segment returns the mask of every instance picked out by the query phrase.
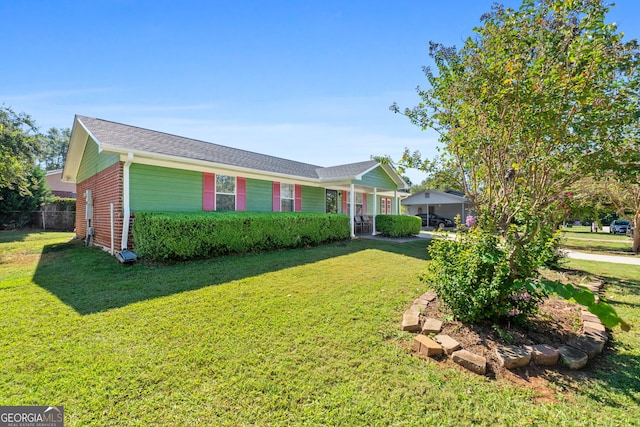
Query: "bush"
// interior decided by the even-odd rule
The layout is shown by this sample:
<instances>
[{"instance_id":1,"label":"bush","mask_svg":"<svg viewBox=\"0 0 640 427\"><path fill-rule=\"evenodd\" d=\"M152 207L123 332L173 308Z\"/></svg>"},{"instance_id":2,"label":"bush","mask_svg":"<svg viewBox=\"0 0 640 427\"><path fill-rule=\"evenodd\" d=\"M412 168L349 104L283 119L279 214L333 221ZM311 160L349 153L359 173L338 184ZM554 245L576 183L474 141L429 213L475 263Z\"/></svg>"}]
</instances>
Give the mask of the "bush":
<instances>
[{"instance_id":1,"label":"bush","mask_svg":"<svg viewBox=\"0 0 640 427\"><path fill-rule=\"evenodd\" d=\"M420 218L416 216L383 215L382 215L376 215L376 231L384 236L393 237L403 237L412 236L420 233L422 223Z\"/></svg>"},{"instance_id":2,"label":"bush","mask_svg":"<svg viewBox=\"0 0 640 427\"><path fill-rule=\"evenodd\" d=\"M458 319L465 322L476 323L486 320L498 321L505 320L521 323L537 311L539 302L549 294L534 282L535 270L540 264L536 256L527 258L520 256L528 251L517 250L502 241L498 235L477 228L467 233L458 233L457 240L437 239L428 247L432 261L430 268L422 278L432 284L439 297Z\"/></svg>"},{"instance_id":3,"label":"bush","mask_svg":"<svg viewBox=\"0 0 640 427\"><path fill-rule=\"evenodd\" d=\"M256 252L316 245L349 238L349 218L345 215L306 213L221 212L169 213L137 212L133 228L135 251L141 257L157 260L182 260L211 257L236 253Z\"/></svg>"}]
</instances>

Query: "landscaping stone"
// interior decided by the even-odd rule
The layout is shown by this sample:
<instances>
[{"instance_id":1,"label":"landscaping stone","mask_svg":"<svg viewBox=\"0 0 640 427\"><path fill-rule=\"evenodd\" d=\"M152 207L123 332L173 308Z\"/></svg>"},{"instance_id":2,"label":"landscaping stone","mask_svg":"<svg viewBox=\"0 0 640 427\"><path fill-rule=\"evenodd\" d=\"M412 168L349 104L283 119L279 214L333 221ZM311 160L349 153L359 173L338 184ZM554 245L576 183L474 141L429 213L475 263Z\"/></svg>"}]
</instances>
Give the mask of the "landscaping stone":
<instances>
[{"instance_id":1,"label":"landscaping stone","mask_svg":"<svg viewBox=\"0 0 640 427\"><path fill-rule=\"evenodd\" d=\"M591 331L585 333L584 336L588 336L592 338L597 341L602 341L604 348L604 346L608 340L608 335L605 331L604 333L600 332Z\"/></svg>"},{"instance_id":2,"label":"landscaping stone","mask_svg":"<svg viewBox=\"0 0 640 427\"><path fill-rule=\"evenodd\" d=\"M589 322L598 323L602 323L600 319L594 314L587 311L582 311L581 314L581 318L583 322L587 321Z\"/></svg>"},{"instance_id":3,"label":"landscaping stone","mask_svg":"<svg viewBox=\"0 0 640 427\"><path fill-rule=\"evenodd\" d=\"M574 370L579 369L583 367L587 364L589 358L587 354L579 350L569 346L562 346L557 350L559 350L562 362L562 364L570 369Z\"/></svg>"},{"instance_id":4,"label":"landscaping stone","mask_svg":"<svg viewBox=\"0 0 640 427\"><path fill-rule=\"evenodd\" d=\"M419 334L414 337L413 347L414 351L416 351L428 357L439 355L443 353L443 348L436 342L425 335Z\"/></svg>"},{"instance_id":5,"label":"landscaping stone","mask_svg":"<svg viewBox=\"0 0 640 427\"><path fill-rule=\"evenodd\" d=\"M418 297L424 299L429 302L430 302L434 301L437 297L436 293L433 291L429 291Z\"/></svg>"},{"instance_id":6,"label":"landscaping stone","mask_svg":"<svg viewBox=\"0 0 640 427\"><path fill-rule=\"evenodd\" d=\"M420 312L417 308L412 308L404 312L402 323L402 330L405 331L415 332L420 330L419 318Z\"/></svg>"},{"instance_id":7,"label":"landscaping stone","mask_svg":"<svg viewBox=\"0 0 640 427\"><path fill-rule=\"evenodd\" d=\"M595 294L595 293L599 293L602 284L597 282L592 282L582 285L585 287Z\"/></svg>"},{"instance_id":8,"label":"landscaping stone","mask_svg":"<svg viewBox=\"0 0 640 427\"><path fill-rule=\"evenodd\" d=\"M585 332L586 333L593 332L602 333L606 333L606 329L604 325L600 323L586 321L584 322L583 323L583 328Z\"/></svg>"},{"instance_id":9,"label":"landscaping stone","mask_svg":"<svg viewBox=\"0 0 640 427\"><path fill-rule=\"evenodd\" d=\"M451 356L453 361L471 371L480 375L486 375L486 366L487 362L485 357L475 354L463 349L453 352Z\"/></svg>"},{"instance_id":10,"label":"landscaping stone","mask_svg":"<svg viewBox=\"0 0 640 427\"><path fill-rule=\"evenodd\" d=\"M555 348L547 344L540 344L526 347L531 353L532 359L535 363L539 365L551 366L557 364L560 356L560 352Z\"/></svg>"},{"instance_id":11,"label":"landscaping stone","mask_svg":"<svg viewBox=\"0 0 640 427\"><path fill-rule=\"evenodd\" d=\"M461 345L459 342L447 335L439 334L434 337L434 340L440 344L443 347L444 351L447 355L451 355L455 351L460 349Z\"/></svg>"},{"instance_id":12,"label":"landscaping stone","mask_svg":"<svg viewBox=\"0 0 640 427\"><path fill-rule=\"evenodd\" d=\"M421 310L427 307L429 301L426 300L422 298L417 298L414 302L412 306L412 308L416 308L419 310Z\"/></svg>"},{"instance_id":13,"label":"landscaping stone","mask_svg":"<svg viewBox=\"0 0 640 427\"><path fill-rule=\"evenodd\" d=\"M426 334L435 333L435 334L439 333L442 327L442 321L438 319L431 318L427 318L424 323L422 327L422 332Z\"/></svg>"},{"instance_id":14,"label":"landscaping stone","mask_svg":"<svg viewBox=\"0 0 640 427\"><path fill-rule=\"evenodd\" d=\"M507 369L513 369L524 366L528 365L532 357L531 352L526 349L522 347L511 345L513 346L502 346L497 349L497 354L499 362L503 366Z\"/></svg>"},{"instance_id":15,"label":"landscaping stone","mask_svg":"<svg viewBox=\"0 0 640 427\"><path fill-rule=\"evenodd\" d=\"M574 348L584 352L588 355L589 359L591 359L597 354L602 352L604 348L604 341L602 340L598 341L593 337L587 335L583 335L575 338L566 343L567 345Z\"/></svg>"}]
</instances>

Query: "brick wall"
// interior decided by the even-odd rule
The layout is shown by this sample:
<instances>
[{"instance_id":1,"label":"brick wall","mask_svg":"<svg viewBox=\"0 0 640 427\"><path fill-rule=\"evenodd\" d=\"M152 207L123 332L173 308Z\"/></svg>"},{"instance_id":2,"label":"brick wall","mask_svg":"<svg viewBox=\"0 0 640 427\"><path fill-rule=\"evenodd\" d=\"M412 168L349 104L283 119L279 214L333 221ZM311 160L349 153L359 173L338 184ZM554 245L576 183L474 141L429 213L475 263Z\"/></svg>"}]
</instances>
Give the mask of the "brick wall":
<instances>
[{"instance_id":1,"label":"brick wall","mask_svg":"<svg viewBox=\"0 0 640 427\"><path fill-rule=\"evenodd\" d=\"M77 236L84 239L86 235L87 220L85 218L86 207L85 190L92 190L93 196L93 218L91 224L94 228L94 244L107 248L111 248L110 204L114 203L114 249L118 252L121 248L121 244L123 217L122 195L123 183L123 164L119 162L77 184L76 229Z\"/></svg>"}]
</instances>

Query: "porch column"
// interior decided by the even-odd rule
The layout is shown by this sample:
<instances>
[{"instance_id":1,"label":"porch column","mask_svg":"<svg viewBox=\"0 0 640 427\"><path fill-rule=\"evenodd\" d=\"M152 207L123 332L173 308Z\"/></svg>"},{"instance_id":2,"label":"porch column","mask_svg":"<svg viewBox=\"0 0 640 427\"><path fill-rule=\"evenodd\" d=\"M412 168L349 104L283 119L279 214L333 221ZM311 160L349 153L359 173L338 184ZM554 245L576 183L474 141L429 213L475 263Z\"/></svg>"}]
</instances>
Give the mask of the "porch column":
<instances>
[{"instance_id":1,"label":"porch column","mask_svg":"<svg viewBox=\"0 0 640 427\"><path fill-rule=\"evenodd\" d=\"M372 235L376 235L376 217L378 208L377 207L377 189L378 188L374 187L373 192L373 201L374 201L373 205L372 226Z\"/></svg>"},{"instance_id":2,"label":"porch column","mask_svg":"<svg viewBox=\"0 0 640 427\"><path fill-rule=\"evenodd\" d=\"M397 215L399 214L398 203L397 190L394 190L394 195L393 212L391 212L395 215Z\"/></svg>"},{"instance_id":3,"label":"porch column","mask_svg":"<svg viewBox=\"0 0 640 427\"><path fill-rule=\"evenodd\" d=\"M465 209L464 200L461 205L462 206L461 211L462 212L460 222L462 223L460 224L465 224L466 220L465 215Z\"/></svg>"},{"instance_id":4,"label":"porch column","mask_svg":"<svg viewBox=\"0 0 640 427\"><path fill-rule=\"evenodd\" d=\"M355 212L355 193L354 188L355 190L354 183L350 184L350 192L349 197L350 205L349 212L350 218L351 238L355 237L355 226L354 222Z\"/></svg>"}]
</instances>

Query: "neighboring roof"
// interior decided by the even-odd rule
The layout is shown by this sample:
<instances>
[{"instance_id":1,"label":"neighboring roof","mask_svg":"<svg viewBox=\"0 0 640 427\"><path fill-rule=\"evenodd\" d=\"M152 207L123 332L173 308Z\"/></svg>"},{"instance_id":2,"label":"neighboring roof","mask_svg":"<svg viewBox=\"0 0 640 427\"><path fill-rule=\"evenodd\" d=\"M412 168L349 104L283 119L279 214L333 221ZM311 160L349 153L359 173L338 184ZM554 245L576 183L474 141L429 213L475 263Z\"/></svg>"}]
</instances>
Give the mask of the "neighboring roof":
<instances>
[{"instance_id":1,"label":"neighboring roof","mask_svg":"<svg viewBox=\"0 0 640 427\"><path fill-rule=\"evenodd\" d=\"M454 192L444 192L433 190L426 190L413 194L400 202L404 205L416 205L439 204L457 204L469 202L470 201L463 196L452 193Z\"/></svg>"},{"instance_id":2,"label":"neighboring roof","mask_svg":"<svg viewBox=\"0 0 640 427\"><path fill-rule=\"evenodd\" d=\"M45 178L46 181L53 193L75 193L76 189L76 185L74 183L64 182L61 180L63 172L63 169L58 169L54 170L46 171Z\"/></svg>"},{"instance_id":3,"label":"neighboring roof","mask_svg":"<svg viewBox=\"0 0 640 427\"><path fill-rule=\"evenodd\" d=\"M272 174L304 178L315 181L329 181L362 179L363 175L380 165L400 188L406 188L406 183L386 165L381 165L373 160L330 167L323 167L220 145L100 119L76 115L71 137L69 152L63 178L66 181L75 181L87 136L91 137L99 146L99 150L124 155L132 154L136 156L162 156L166 159L179 159L184 162L210 163L214 165L224 165L234 168L264 172Z\"/></svg>"}]
</instances>

